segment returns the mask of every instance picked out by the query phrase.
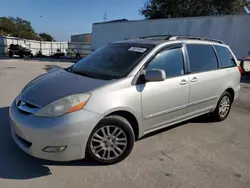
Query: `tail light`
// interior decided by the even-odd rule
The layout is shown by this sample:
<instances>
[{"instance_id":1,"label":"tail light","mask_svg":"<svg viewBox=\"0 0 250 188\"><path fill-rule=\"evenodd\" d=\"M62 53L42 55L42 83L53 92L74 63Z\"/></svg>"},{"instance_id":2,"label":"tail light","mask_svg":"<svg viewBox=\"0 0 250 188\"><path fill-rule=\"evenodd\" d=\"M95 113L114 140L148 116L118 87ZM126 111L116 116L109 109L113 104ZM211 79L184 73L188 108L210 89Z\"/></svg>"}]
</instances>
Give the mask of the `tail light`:
<instances>
[{"instance_id":1,"label":"tail light","mask_svg":"<svg viewBox=\"0 0 250 188\"><path fill-rule=\"evenodd\" d=\"M241 75L243 72L243 70L241 66L238 66L238 68Z\"/></svg>"}]
</instances>

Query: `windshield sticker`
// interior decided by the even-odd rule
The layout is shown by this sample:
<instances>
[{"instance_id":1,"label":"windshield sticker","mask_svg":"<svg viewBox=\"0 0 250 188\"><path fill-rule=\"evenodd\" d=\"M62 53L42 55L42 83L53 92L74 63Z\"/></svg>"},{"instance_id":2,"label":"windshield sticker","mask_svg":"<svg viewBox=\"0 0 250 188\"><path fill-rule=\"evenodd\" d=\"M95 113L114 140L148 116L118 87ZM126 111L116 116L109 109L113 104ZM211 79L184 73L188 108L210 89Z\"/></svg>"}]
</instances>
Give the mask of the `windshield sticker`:
<instances>
[{"instance_id":1,"label":"windshield sticker","mask_svg":"<svg viewBox=\"0 0 250 188\"><path fill-rule=\"evenodd\" d=\"M144 48L136 47L131 47L128 51L138 52L142 53L146 51L148 49Z\"/></svg>"}]
</instances>

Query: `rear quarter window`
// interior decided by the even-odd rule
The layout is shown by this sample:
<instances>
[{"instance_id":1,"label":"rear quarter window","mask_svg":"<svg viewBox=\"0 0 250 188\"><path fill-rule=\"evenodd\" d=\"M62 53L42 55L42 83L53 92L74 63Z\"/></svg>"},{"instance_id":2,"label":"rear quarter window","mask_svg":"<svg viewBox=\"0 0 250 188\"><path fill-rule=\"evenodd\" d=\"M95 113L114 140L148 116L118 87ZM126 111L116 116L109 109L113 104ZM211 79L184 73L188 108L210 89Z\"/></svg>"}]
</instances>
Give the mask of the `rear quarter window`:
<instances>
[{"instance_id":1,"label":"rear quarter window","mask_svg":"<svg viewBox=\"0 0 250 188\"><path fill-rule=\"evenodd\" d=\"M221 46L214 46L218 56L219 61L221 68L226 68L235 67L237 65L235 60L232 54L228 48Z\"/></svg>"},{"instance_id":2,"label":"rear quarter window","mask_svg":"<svg viewBox=\"0 0 250 188\"><path fill-rule=\"evenodd\" d=\"M218 68L218 63L216 55L212 45L194 44L187 44L186 46L188 54L191 72L192 73L196 73L208 71L217 70Z\"/></svg>"}]
</instances>

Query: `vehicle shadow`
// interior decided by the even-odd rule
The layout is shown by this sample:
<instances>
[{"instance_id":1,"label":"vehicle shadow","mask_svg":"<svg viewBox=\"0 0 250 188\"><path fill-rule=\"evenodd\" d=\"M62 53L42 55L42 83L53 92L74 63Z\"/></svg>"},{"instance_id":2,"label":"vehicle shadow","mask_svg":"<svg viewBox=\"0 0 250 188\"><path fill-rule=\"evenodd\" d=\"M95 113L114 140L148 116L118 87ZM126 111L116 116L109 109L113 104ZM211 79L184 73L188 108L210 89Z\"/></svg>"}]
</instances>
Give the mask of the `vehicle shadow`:
<instances>
[{"instance_id":1,"label":"vehicle shadow","mask_svg":"<svg viewBox=\"0 0 250 188\"><path fill-rule=\"evenodd\" d=\"M30 156L17 147L12 138L10 132L9 117L8 113L9 107L0 108L0 166L0 178L7 179L31 179L51 175L52 173L47 165L50 166L95 166L99 165L95 162L86 160L82 160L70 162L54 162L38 159Z\"/></svg>"}]
</instances>

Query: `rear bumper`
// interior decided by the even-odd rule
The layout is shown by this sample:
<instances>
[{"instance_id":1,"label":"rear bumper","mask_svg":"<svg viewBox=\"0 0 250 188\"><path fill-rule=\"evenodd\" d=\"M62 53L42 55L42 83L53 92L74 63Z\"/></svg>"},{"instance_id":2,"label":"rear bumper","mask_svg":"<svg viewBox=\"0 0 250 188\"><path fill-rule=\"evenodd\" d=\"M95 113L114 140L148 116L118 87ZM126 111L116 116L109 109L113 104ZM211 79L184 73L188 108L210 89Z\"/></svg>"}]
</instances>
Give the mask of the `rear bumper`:
<instances>
[{"instance_id":1,"label":"rear bumper","mask_svg":"<svg viewBox=\"0 0 250 188\"><path fill-rule=\"evenodd\" d=\"M17 108L14 102L9 111L12 136L17 145L24 151L29 154L35 157L55 161L70 161L84 158L85 156L86 145L90 134L93 129L96 125L103 117L102 115L85 110L81 110L73 113L64 115L59 117L49 118L35 117L37 116L24 114L17 109ZM49 152L44 152L43 149L49 146L66 146L65 151L53 153Z\"/></svg>"}]
</instances>

